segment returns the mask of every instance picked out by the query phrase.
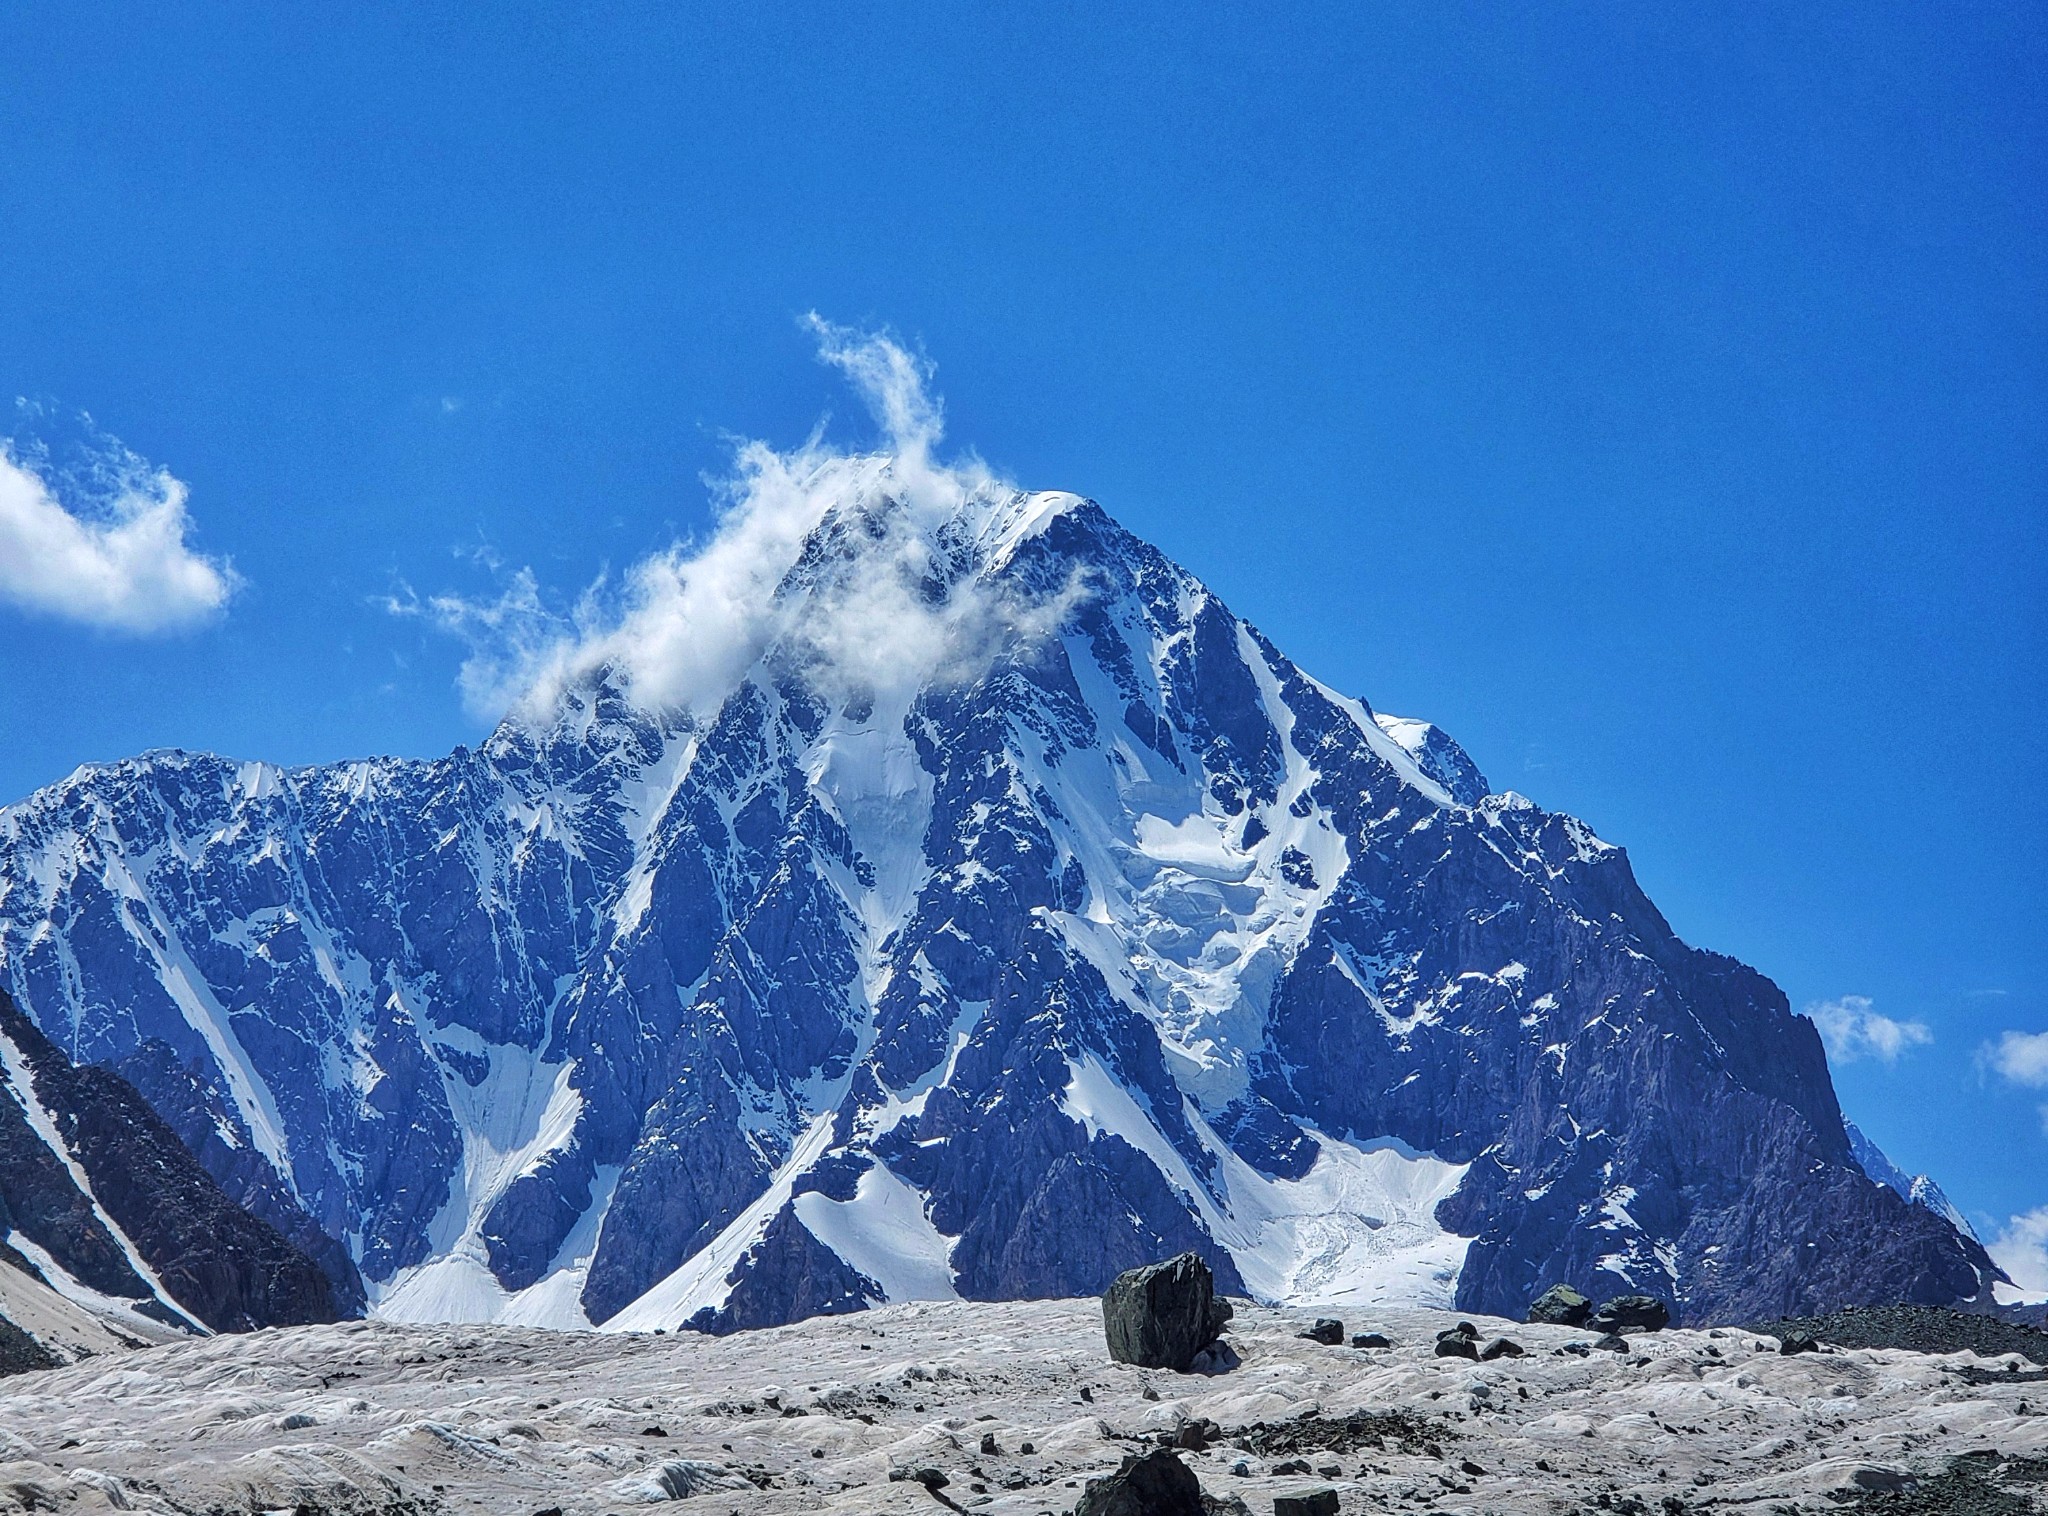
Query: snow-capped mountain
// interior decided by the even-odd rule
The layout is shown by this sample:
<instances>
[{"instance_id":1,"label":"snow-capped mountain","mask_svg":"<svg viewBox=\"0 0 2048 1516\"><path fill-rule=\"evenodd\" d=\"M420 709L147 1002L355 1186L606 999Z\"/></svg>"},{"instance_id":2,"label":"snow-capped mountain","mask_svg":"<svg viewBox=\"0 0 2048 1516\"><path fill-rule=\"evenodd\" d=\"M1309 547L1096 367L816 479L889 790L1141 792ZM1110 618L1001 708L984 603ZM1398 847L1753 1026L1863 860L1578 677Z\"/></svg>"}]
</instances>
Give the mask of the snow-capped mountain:
<instances>
[{"instance_id":1,"label":"snow-capped mountain","mask_svg":"<svg viewBox=\"0 0 2048 1516\"><path fill-rule=\"evenodd\" d=\"M1869 1178L1947 1220L1962 1235L1974 1241L1980 1241L1974 1228L1932 1177L1926 1174L1910 1175L1901 1170L1854 1122L1844 1120L1853 1156Z\"/></svg>"},{"instance_id":2,"label":"snow-capped mountain","mask_svg":"<svg viewBox=\"0 0 2048 1516\"><path fill-rule=\"evenodd\" d=\"M1120 1268L1197 1247L1231 1289L1299 1303L1399 1300L1513 1314L1550 1281L1671 1296L1689 1321L1896 1300L1977 1298L1994 1268L1975 1241L1858 1168L1816 1033L1764 976L1680 941L1636 885L1625 855L1578 821L1490 787L1450 737L1322 686L1199 582L1087 500L935 474L922 458L836 458L785 470L819 504L788 539L748 636L718 643L723 673L664 684L660 627L631 621L471 752L290 769L175 751L84 769L0 813L0 979L76 1059L185 1069L182 1128L229 1187L269 1184L346 1245L388 1316L720 1330L906 1298L1053 1296L1098 1290Z\"/></svg>"},{"instance_id":3,"label":"snow-capped mountain","mask_svg":"<svg viewBox=\"0 0 2048 1516\"><path fill-rule=\"evenodd\" d=\"M62 1358L121 1341L160 1339L167 1335L332 1321L337 1316L334 1287L318 1266L272 1227L235 1206L134 1088L108 1069L75 1066L0 992L0 1338Z\"/></svg>"}]
</instances>

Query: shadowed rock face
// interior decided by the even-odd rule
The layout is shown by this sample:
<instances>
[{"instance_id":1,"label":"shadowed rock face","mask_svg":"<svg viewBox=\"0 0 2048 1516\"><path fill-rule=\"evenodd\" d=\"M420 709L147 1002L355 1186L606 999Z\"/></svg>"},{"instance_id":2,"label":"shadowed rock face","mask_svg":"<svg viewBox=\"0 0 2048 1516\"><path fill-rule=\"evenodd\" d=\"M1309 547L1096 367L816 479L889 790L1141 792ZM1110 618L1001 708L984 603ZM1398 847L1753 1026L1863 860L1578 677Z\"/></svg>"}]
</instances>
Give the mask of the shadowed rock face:
<instances>
[{"instance_id":1,"label":"shadowed rock face","mask_svg":"<svg viewBox=\"0 0 2048 1516\"><path fill-rule=\"evenodd\" d=\"M645 710L605 671L567 690L546 721L507 723L476 751L289 770L174 752L88 769L0 813L0 980L78 1058L190 1070L233 1143L174 1116L214 1175L254 1203L266 1192L255 1163L379 1285L453 1252L486 1261L491 1290L551 1289L599 1322L727 1327L870 1303L893 1289L992 1298L1098 1294L1123 1270L1192 1250L1228 1292L1300 1290L1311 1260L1266 1224L1275 1199L1378 1140L1464 1169L1432 1220L1466 1239L1455 1304L1517 1318L1547 1284L1670 1298L1681 1321L1980 1295L1990 1260L1944 1218L1865 1177L1851 1153L1817 1034L1764 976L1680 941L1637 886L1625 855L1575 820L1489 789L1473 762L1433 726L1387 718L1318 684L1183 570L1074 497L989 495L937 530L920 594L939 605L972 592L1058 612L1009 618L968 661L912 689L862 690L779 642L707 710ZM797 619L819 584L871 570L860 545L901 506L883 469L869 494L817 527L777 595ZM1361 1238L1385 1217L1344 1215Z\"/></svg>"},{"instance_id":2,"label":"shadowed rock face","mask_svg":"<svg viewBox=\"0 0 2048 1516\"><path fill-rule=\"evenodd\" d=\"M205 1326L226 1332L337 1320L333 1286L321 1269L269 1225L236 1206L130 1084L106 1069L73 1066L1 992L0 1035L8 1045L11 1077L0 1097L0 1220L33 1242L80 1282L169 1321L177 1321L130 1261L124 1238L178 1308ZM48 1122L49 1132L34 1130L32 1112Z\"/></svg>"}]
</instances>

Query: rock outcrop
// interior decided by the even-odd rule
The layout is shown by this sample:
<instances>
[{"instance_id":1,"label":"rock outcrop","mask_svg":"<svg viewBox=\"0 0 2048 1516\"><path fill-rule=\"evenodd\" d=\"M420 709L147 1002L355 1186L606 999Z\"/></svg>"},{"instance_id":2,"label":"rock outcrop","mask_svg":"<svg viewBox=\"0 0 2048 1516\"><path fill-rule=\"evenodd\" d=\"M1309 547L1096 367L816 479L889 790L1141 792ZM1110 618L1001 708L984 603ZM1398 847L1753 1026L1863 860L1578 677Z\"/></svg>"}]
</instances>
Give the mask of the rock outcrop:
<instances>
[{"instance_id":1,"label":"rock outcrop","mask_svg":"<svg viewBox=\"0 0 2048 1516\"><path fill-rule=\"evenodd\" d=\"M217 1332L331 1321L338 1317L332 1284L319 1267L273 1228L235 1205L131 1085L107 1069L73 1065L0 991L0 1226L37 1250L35 1269L129 1306L138 1316L176 1326L198 1323Z\"/></svg>"}]
</instances>

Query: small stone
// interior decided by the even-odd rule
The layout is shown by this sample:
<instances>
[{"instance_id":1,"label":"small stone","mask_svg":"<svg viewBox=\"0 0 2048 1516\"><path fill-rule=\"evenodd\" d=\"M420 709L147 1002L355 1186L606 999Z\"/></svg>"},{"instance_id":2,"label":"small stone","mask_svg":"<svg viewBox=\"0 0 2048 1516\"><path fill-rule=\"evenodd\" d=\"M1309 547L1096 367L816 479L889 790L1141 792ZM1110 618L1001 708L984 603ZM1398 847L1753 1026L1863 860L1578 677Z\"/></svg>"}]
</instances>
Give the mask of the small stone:
<instances>
[{"instance_id":1,"label":"small stone","mask_svg":"<svg viewBox=\"0 0 2048 1516\"><path fill-rule=\"evenodd\" d=\"M1341 1321L1333 1318L1318 1318L1311 1327L1297 1334L1301 1338L1325 1345L1338 1345L1343 1341L1344 1333Z\"/></svg>"},{"instance_id":2,"label":"small stone","mask_svg":"<svg viewBox=\"0 0 2048 1516\"><path fill-rule=\"evenodd\" d=\"M1592 1302L1583 1294L1566 1284L1557 1284L1544 1291L1531 1305L1525 1319L1529 1322L1570 1326L1581 1326L1592 1312Z\"/></svg>"},{"instance_id":3,"label":"small stone","mask_svg":"<svg viewBox=\"0 0 2048 1516\"><path fill-rule=\"evenodd\" d=\"M1029 1441L1024 1441L1019 1444L1019 1453L1023 1455L1032 1455L1036 1453L1036 1448L1034 1443Z\"/></svg>"},{"instance_id":4,"label":"small stone","mask_svg":"<svg viewBox=\"0 0 2048 1516\"><path fill-rule=\"evenodd\" d=\"M915 1470L910 1476L911 1480L934 1492L947 1487L951 1482L944 1473L936 1468L928 1467Z\"/></svg>"},{"instance_id":5,"label":"small stone","mask_svg":"<svg viewBox=\"0 0 2048 1516\"><path fill-rule=\"evenodd\" d=\"M1350 1345L1356 1349L1383 1349L1392 1347L1392 1340L1380 1333L1373 1332L1356 1334L1352 1337Z\"/></svg>"},{"instance_id":6,"label":"small stone","mask_svg":"<svg viewBox=\"0 0 2048 1516\"><path fill-rule=\"evenodd\" d=\"M998 1456L1001 1452L1000 1445L992 1432L984 1432L979 1442L979 1452L985 1456Z\"/></svg>"},{"instance_id":7,"label":"small stone","mask_svg":"<svg viewBox=\"0 0 2048 1516\"><path fill-rule=\"evenodd\" d=\"M1517 1342L1504 1337L1495 1339L1482 1350L1479 1355L1480 1360L1490 1362L1504 1358L1525 1356L1526 1350Z\"/></svg>"},{"instance_id":8,"label":"small stone","mask_svg":"<svg viewBox=\"0 0 2048 1516\"><path fill-rule=\"evenodd\" d=\"M1803 1330L1795 1330L1787 1333L1781 1340L1779 1352L1786 1356L1819 1351L1819 1343L1811 1333Z\"/></svg>"},{"instance_id":9,"label":"small stone","mask_svg":"<svg viewBox=\"0 0 2048 1516\"><path fill-rule=\"evenodd\" d=\"M1461 1461L1459 1467L1461 1472L1468 1476L1485 1476L1488 1471L1469 1458Z\"/></svg>"}]
</instances>

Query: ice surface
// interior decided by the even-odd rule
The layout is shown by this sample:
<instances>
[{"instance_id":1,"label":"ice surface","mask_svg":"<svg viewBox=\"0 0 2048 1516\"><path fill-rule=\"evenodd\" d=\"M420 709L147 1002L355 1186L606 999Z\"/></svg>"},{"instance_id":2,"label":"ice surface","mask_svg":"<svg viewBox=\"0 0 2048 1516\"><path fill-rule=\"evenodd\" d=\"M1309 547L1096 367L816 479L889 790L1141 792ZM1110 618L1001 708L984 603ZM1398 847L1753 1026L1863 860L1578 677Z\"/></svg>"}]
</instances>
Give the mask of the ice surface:
<instances>
[{"instance_id":1,"label":"ice surface","mask_svg":"<svg viewBox=\"0 0 2048 1516\"><path fill-rule=\"evenodd\" d=\"M891 1469L938 1467L960 1508L1005 1516L1071 1511L1084 1481L1187 1420L1210 1417L1225 1429L1222 1444L1184 1457L1207 1490L1270 1512L1275 1495L1329 1484L1350 1513L1401 1508L1481 1512L1683 1508L1755 1516L1840 1509L1837 1497L1874 1481L1936 1470L1965 1450L2048 1455L2048 1416L2022 1413L2039 1384L1970 1384L1953 1370L2003 1364L1875 1349L1781 1357L1773 1340L1734 1330L1640 1334L1627 1354L1559 1354L1587 1333L1476 1318L1483 1335L1512 1334L1530 1356L1484 1364L1433 1356L1434 1336L1455 1318L1417 1309L1344 1310L1347 1331L1384 1331L1396 1345L1380 1352L1323 1347L1296 1337L1312 1313L1241 1305L1230 1334L1243 1365L1216 1378L1147 1371L1106 1361L1098 1303L1087 1301L913 1303L724 1338L357 1323L190 1340L0 1381L0 1511L289 1510L302 1501L338 1511L399 1509L517 1516L554 1506L579 1516L660 1506L705 1513L925 1513L936 1502ZM1406 1443L1305 1456L1334 1475L1290 1476L1233 1442L1245 1426L1361 1411L1404 1413L1419 1429Z\"/></svg>"}]
</instances>

